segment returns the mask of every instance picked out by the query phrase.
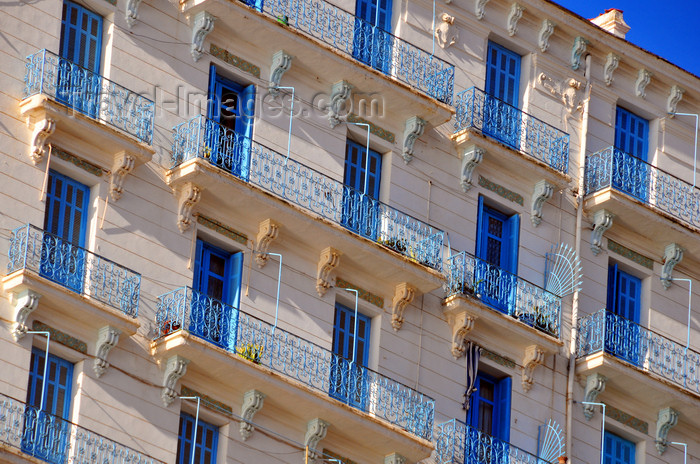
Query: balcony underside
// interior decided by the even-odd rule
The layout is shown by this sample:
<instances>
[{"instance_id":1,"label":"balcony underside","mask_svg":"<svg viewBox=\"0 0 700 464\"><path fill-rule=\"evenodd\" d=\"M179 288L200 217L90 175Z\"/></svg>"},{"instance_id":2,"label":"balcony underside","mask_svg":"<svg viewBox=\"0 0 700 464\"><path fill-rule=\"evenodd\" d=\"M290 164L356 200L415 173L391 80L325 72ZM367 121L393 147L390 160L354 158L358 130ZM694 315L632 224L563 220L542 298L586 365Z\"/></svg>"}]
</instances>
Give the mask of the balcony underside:
<instances>
[{"instance_id":1,"label":"balcony underside","mask_svg":"<svg viewBox=\"0 0 700 464\"><path fill-rule=\"evenodd\" d=\"M215 397L218 394L241 401L244 393L252 389L258 390L266 395L262 409L293 428L305 428L307 423L314 418L321 418L331 424L323 442L356 451L356 456L373 457L366 462L381 462L386 455L397 452L407 457L409 462L417 462L430 456L433 446L429 441L417 437L396 426L339 401L298 381L280 374L264 366L259 365L228 352L184 331L180 330L152 343L151 352L158 360L165 360L177 354L189 360L184 380L190 384L195 385L201 382L203 390ZM263 420L260 425L266 426Z\"/></svg>"},{"instance_id":2,"label":"balcony underside","mask_svg":"<svg viewBox=\"0 0 700 464\"><path fill-rule=\"evenodd\" d=\"M407 281L423 294L441 287L442 277L438 271L419 264L404 256L327 220L320 218L293 204L247 183L200 158L194 158L171 170L166 175L166 183L177 192L185 183L192 183L203 189L200 201L197 205L198 211L212 215L253 236L257 233L259 222L269 218L280 225L280 232L270 251L274 251L277 243L283 243L285 248L301 255L317 260L322 250L330 246L342 252L336 272L340 275L352 275L355 284L386 297L392 296L396 285Z\"/></svg>"},{"instance_id":3,"label":"balcony underside","mask_svg":"<svg viewBox=\"0 0 700 464\"><path fill-rule=\"evenodd\" d=\"M39 464L46 464L46 462L27 453L6 443L0 442L0 462L10 464L24 464L28 463Z\"/></svg>"}]
</instances>

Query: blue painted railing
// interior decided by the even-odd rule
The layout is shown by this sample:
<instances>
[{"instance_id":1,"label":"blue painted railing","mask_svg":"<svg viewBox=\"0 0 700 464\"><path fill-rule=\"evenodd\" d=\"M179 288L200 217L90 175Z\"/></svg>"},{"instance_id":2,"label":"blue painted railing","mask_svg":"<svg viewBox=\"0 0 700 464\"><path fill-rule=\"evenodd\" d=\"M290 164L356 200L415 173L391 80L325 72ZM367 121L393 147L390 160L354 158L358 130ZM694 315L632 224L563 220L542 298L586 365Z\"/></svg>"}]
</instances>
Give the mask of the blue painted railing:
<instances>
[{"instance_id":1,"label":"blue painted railing","mask_svg":"<svg viewBox=\"0 0 700 464\"><path fill-rule=\"evenodd\" d=\"M457 94L455 104L456 109L455 132L459 132L468 128L474 128L479 130L485 135L546 164L556 170L564 174L568 173L569 157L569 135L522 111L494 97L475 87L473 87Z\"/></svg>"},{"instance_id":2,"label":"blue painted railing","mask_svg":"<svg viewBox=\"0 0 700 464\"><path fill-rule=\"evenodd\" d=\"M700 393L700 354L636 323L605 310L601 310L590 315L579 318L576 356L579 358L603 351L628 362L643 371L655 374L696 393Z\"/></svg>"},{"instance_id":3,"label":"blue painted railing","mask_svg":"<svg viewBox=\"0 0 700 464\"><path fill-rule=\"evenodd\" d=\"M436 425L435 450L435 460L437 464L549 464L548 462L511 444L484 433L456 419Z\"/></svg>"},{"instance_id":4,"label":"blue painted railing","mask_svg":"<svg viewBox=\"0 0 700 464\"><path fill-rule=\"evenodd\" d=\"M248 182L334 222L358 234L382 244L424 265L440 270L442 265L443 232L413 217L401 212L303 164L232 131L202 116L198 116L175 127L172 154L173 167L196 157L205 159L212 164Z\"/></svg>"},{"instance_id":5,"label":"blue painted railing","mask_svg":"<svg viewBox=\"0 0 700 464\"><path fill-rule=\"evenodd\" d=\"M24 96L28 97L37 94L44 94L76 111L94 119L100 120L135 137L139 140L148 144L152 143L154 120L154 102L138 94L47 50L42 50L27 57Z\"/></svg>"},{"instance_id":6,"label":"blue painted railing","mask_svg":"<svg viewBox=\"0 0 700 464\"><path fill-rule=\"evenodd\" d=\"M458 294L468 295L481 301L497 310L513 317L530 326L555 337L559 336L561 305L560 297L541 288L527 281L516 275L465 252L461 252L446 259L445 266L446 281L445 290L447 296Z\"/></svg>"},{"instance_id":7,"label":"blue painted railing","mask_svg":"<svg viewBox=\"0 0 700 464\"><path fill-rule=\"evenodd\" d=\"M144 454L89 430L10 397L0 394L0 442L46 462L58 464L70 463L75 464L162 464L162 462Z\"/></svg>"},{"instance_id":8,"label":"blue painted railing","mask_svg":"<svg viewBox=\"0 0 700 464\"><path fill-rule=\"evenodd\" d=\"M609 187L627 194L648 205L672 216L692 226L700 227L700 190L680 179L631 155L612 147L609 147L601 151L587 156L585 168L585 191L587 195Z\"/></svg>"},{"instance_id":9,"label":"blue painted railing","mask_svg":"<svg viewBox=\"0 0 700 464\"><path fill-rule=\"evenodd\" d=\"M141 275L108 259L75 245L39 228L29 224L12 231L8 252L8 274L21 269L33 271L44 277L76 292L90 297L116 309L133 318L137 317L140 293Z\"/></svg>"},{"instance_id":10,"label":"blue painted railing","mask_svg":"<svg viewBox=\"0 0 700 464\"><path fill-rule=\"evenodd\" d=\"M451 104L453 95L454 75L454 66L435 56L328 2L321 0L245 0L245 2L262 10L286 26L297 29L360 61L386 75L394 78L444 103Z\"/></svg>"},{"instance_id":11,"label":"blue painted railing","mask_svg":"<svg viewBox=\"0 0 700 464\"><path fill-rule=\"evenodd\" d=\"M430 440L432 436L434 409L434 400L402 384L339 356L328 350L279 328L273 329L272 325L235 308L188 288L184 287L160 296L155 317L156 331L155 340L182 329L253 362L267 367L352 406L370 413L415 435Z\"/></svg>"}]
</instances>

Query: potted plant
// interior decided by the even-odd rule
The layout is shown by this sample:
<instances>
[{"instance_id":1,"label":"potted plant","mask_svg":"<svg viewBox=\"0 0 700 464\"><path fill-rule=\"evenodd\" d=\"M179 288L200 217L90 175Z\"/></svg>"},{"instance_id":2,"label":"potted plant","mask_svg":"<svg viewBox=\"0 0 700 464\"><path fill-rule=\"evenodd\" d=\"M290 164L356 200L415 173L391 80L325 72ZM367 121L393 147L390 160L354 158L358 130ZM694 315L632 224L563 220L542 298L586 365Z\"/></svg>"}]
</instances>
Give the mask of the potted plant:
<instances>
[{"instance_id":1,"label":"potted plant","mask_svg":"<svg viewBox=\"0 0 700 464\"><path fill-rule=\"evenodd\" d=\"M249 343L245 345L238 347L236 351L239 356L256 364L260 364L263 352L263 346L257 344Z\"/></svg>"}]
</instances>

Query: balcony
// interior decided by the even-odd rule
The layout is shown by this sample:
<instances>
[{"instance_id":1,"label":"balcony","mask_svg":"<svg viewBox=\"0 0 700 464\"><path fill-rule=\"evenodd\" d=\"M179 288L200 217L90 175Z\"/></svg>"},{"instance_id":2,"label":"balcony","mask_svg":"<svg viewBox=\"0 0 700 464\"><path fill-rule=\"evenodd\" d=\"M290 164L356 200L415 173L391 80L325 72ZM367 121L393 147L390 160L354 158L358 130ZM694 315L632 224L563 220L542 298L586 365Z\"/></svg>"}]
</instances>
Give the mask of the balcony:
<instances>
[{"instance_id":1,"label":"balcony","mask_svg":"<svg viewBox=\"0 0 700 464\"><path fill-rule=\"evenodd\" d=\"M342 434L345 438L352 437L359 447L365 447L382 456L398 451L414 462L429 456L433 424L434 400L402 384L341 357L313 343L184 286L159 297L155 323L157 332L151 349L159 357L178 355L190 360L187 371L205 373L208 378L218 378L229 396L231 388L242 393L255 387L266 394L265 408L280 409L282 414L303 419L303 424L315 417L320 417L343 429ZM216 388L210 381L209 388Z\"/></svg>"},{"instance_id":2,"label":"balcony","mask_svg":"<svg viewBox=\"0 0 700 464\"><path fill-rule=\"evenodd\" d=\"M436 425L436 441L435 459L437 464L476 464L499 463L522 464L548 464L546 461L511 444L498 439L480 431L456 419Z\"/></svg>"},{"instance_id":3,"label":"balcony","mask_svg":"<svg viewBox=\"0 0 700 464\"><path fill-rule=\"evenodd\" d=\"M87 429L47 413L8 396L0 394L0 442L6 446L1 452L6 456L11 453L20 457L31 456L39 460L54 464L70 463L89 464L162 464L162 462Z\"/></svg>"}]
</instances>

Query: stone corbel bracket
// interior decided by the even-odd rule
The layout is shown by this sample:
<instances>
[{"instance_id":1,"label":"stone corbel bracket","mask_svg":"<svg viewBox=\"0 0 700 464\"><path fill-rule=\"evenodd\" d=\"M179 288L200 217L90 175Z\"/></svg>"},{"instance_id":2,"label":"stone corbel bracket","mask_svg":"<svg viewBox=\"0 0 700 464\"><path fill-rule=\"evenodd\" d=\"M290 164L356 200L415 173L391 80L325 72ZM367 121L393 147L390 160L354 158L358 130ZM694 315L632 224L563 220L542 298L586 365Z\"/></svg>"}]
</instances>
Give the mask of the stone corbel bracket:
<instances>
[{"instance_id":1,"label":"stone corbel bracket","mask_svg":"<svg viewBox=\"0 0 700 464\"><path fill-rule=\"evenodd\" d=\"M655 444L659 455L662 455L665 451L668 445L667 437L670 429L676 425L679 417L679 412L670 407L666 407L666 408L659 410L657 418Z\"/></svg>"},{"instance_id":2,"label":"stone corbel bracket","mask_svg":"<svg viewBox=\"0 0 700 464\"><path fill-rule=\"evenodd\" d=\"M671 243L665 247L663 260L663 264L660 277L662 285L667 289L670 288L673 279L672 274L674 268L683 258L683 249L677 243Z\"/></svg>"},{"instance_id":3,"label":"stone corbel bracket","mask_svg":"<svg viewBox=\"0 0 700 464\"><path fill-rule=\"evenodd\" d=\"M323 297L328 289L332 286L330 279L330 274L338 265L340 260L341 252L331 247L328 247L321 252L317 270L317 278L316 289L320 297Z\"/></svg>"},{"instance_id":4,"label":"stone corbel bracket","mask_svg":"<svg viewBox=\"0 0 700 464\"><path fill-rule=\"evenodd\" d=\"M549 45L549 38L553 35L556 25L552 20L548 19L544 19L540 28L538 36L538 43L540 50L544 53L548 51Z\"/></svg>"},{"instance_id":5,"label":"stone corbel bracket","mask_svg":"<svg viewBox=\"0 0 700 464\"><path fill-rule=\"evenodd\" d=\"M637 74L637 76L634 87L635 94L637 97L646 98L646 88L650 82L651 78L653 74L649 70L645 69L640 69Z\"/></svg>"},{"instance_id":6,"label":"stone corbel bracket","mask_svg":"<svg viewBox=\"0 0 700 464\"><path fill-rule=\"evenodd\" d=\"M408 462L407 458L395 452L384 457L384 464L405 464Z\"/></svg>"},{"instance_id":7,"label":"stone corbel bracket","mask_svg":"<svg viewBox=\"0 0 700 464\"><path fill-rule=\"evenodd\" d=\"M584 402L596 402L598 395L604 391L607 379L603 375L595 373L588 376L587 375L584 393ZM590 404L583 404L583 413L587 420L590 420L593 416L595 412L595 406Z\"/></svg>"},{"instance_id":8,"label":"stone corbel bracket","mask_svg":"<svg viewBox=\"0 0 700 464\"><path fill-rule=\"evenodd\" d=\"M168 407L178 395L177 391L175 390L177 382L185 375L189 360L178 355L176 355L169 358L166 362L163 380L163 388L161 394L161 398L165 406Z\"/></svg>"},{"instance_id":9,"label":"stone corbel bracket","mask_svg":"<svg viewBox=\"0 0 700 464\"><path fill-rule=\"evenodd\" d=\"M345 104L350 97L352 92L353 86L346 81L342 80L337 82L332 85L330 103L328 108L329 110L329 121L331 128L335 128L341 122L340 118L341 112L343 112L345 108Z\"/></svg>"},{"instance_id":10,"label":"stone corbel bracket","mask_svg":"<svg viewBox=\"0 0 700 464\"><path fill-rule=\"evenodd\" d=\"M115 158L115 162L112 168L110 182L110 195L113 201L117 201L122 197L124 181L126 177L135 167L135 157L122 151Z\"/></svg>"},{"instance_id":11,"label":"stone corbel bracket","mask_svg":"<svg viewBox=\"0 0 700 464\"><path fill-rule=\"evenodd\" d=\"M255 414L262 409L264 400L266 395L259 391L253 389L244 393L241 411L240 433L243 441L246 441L252 434L254 430L252 423Z\"/></svg>"},{"instance_id":12,"label":"stone corbel bracket","mask_svg":"<svg viewBox=\"0 0 700 464\"><path fill-rule=\"evenodd\" d=\"M552 197L555 186L545 180L540 180L535 184L532 198L531 211L531 222L534 227L536 227L542 222L542 210L544 203Z\"/></svg>"},{"instance_id":13,"label":"stone corbel bracket","mask_svg":"<svg viewBox=\"0 0 700 464\"><path fill-rule=\"evenodd\" d=\"M271 244L277 237L279 232L279 226L269 218L259 223L259 230L256 238L256 242L254 252L255 256L255 260L259 268L263 268L269 259L268 251Z\"/></svg>"},{"instance_id":14,"label":"stone corbel bracket","mask_svg":"<svg viewBox=\"0 0 700 464\"><path fill-rule=\"evenodd\" d=\"M613 214L603 209L594 213L593 222L593 229L591 235L591 249L594 255L598 255L602 249L602 236L613 224Z\"/></svg>"},{"instance_id":15,"label":"stone corbel bracket","mask_svg":"<svg viewBox=\"0 0 700 464\"><path fill-rule=\"evenodd\" d=\"M441 16L441 23L435 28L434 34L439 46L444 49L448 48L454 44L455 44L459 37L459 32L454 26L455 17L443 12Z\"/></svg>"},{"instance_id":16,"label":"stone corbel bracket","mask_svg":"<svg viewBox=\"0 0 700 464\"><path fill-rule=\"evenodd\" d=\"M110 326L105 326L98 330L95 353L95 357L93 369L97 377L101 377L109 366L107 358L111 350L118 342L121 331L114 327Z\"/></svg>"},{"instance_id":17,"label":"stone corbel bracket","mask_svg":"<svg viewBox=\"0 0 700 464\"><path fill-rule=\"evenodd\" d=\"M29 316L37 307L41 295L30 290L23 290L23 291L13 295L14 300L15 316L15 322L12 331L12 335L15 341L18 341L25 336L29 328L27 325L27 320Z\"/></svg>"},{"instance_id":18,"label":"stone corbel bracket","mask_svg":"<svg viewBox=\"0 0 700 464\"><path fill-rule=\"evenodd\" d=\"M316 450L320 441L326 436L327 430L330 425L329 423L319 418L315 418L308 422L304 442L305 446L309 451L309 457L312 459L316 459L319 455Z\"/></svg>"},{"instance_id":19,"label":"stone corbel bracket","mask_svg":"<svg viewBox=\"0 0 700 464\"><path fill-rule=\"evenodd\" d=\"M425 128L426 122L425 120L417 116L413 116L406 121L403 142L403 148L402 157L407 165L413 158L414 146L415 142L423 133Z\"/></svg>"},{"instance_id":20,"label":"stone corbel bracket","mask_svg":"<svg viewBox=\"0 0 700 464\"><path fill-rule=\"evenodd\" d=\"M507 17L507 28L509 36L514 36L517 32L517 23L521 18L525 9L523 6L516 2L511 5L509 13Z\"/></svg>"},{"instance_id":21,"label":"stone corbel bracket","mask_svg":"<svg viewBox=\"0 0 700 464\"><path fill-rule=\"evenodd\" d=\"M530 345L525 350L525 354L523 359L522 376L522 387L525 392L528 392L532 387L534 380L534 371L536 367L544 362L544 357L545 353L543 349L537 345Z\"/></svg>"},{"instance_id":22,"label":"stone corbel bracket","mask_svg":"<svg viewBox=\"0 0 700 464\"><path fill-rule=\"evenodd\" d=\"M214 27L215 17L207 11L200 11L193 17L192 32L191 54L195 63L199 60L203 54L203 44L206 37L209 33L211 33Z\"/></svg>"},{"instance_id":23,"label":"stone corbel bracket","mask_svg":"<svg viewBox=\"0 0 700 464\"><path fill-rule=\"evenodd\" d=\"M669 96L667 100L667 112L670 113L670 117L673 118L676 112L677 106L681 100L685 92L684 89L677 85L673 85L670 90Z\"/></svg>"},{"instance_id":24,"label":"stone corbel bracket","mask_svg":"<svg viewBox=\"0 0 700 464\"><path fill-rule=\"evenodd\" d=\"M606 57L606 61L604 67L604 79L606 86L610 86L614 80L613 74L619 65L620 57L611 51Z\"/></svg>"},{"instance_id":25,"label":"stone corbel bracket","mask_svg":"<svg viewBox=\"0 0 700 464\"><path fill-rule=\"evenodd\" d=\"M482 20L484 18L485 14L485 7L489 0L475 0L475 15L478 20Z\"/></svg>"},{"instance_id":26,"label":"stone corbel bracket","mask_svg":"<svg viewBox=\"0 0 700 464\"><path fill-rule=\"evenodd\" d=\"M279 93L279 88L281 80L285 72L289 70L291 66L293 57L282 49L273 54L270 75L269 85L268 89L270 94L274 97L277 97Z\"/></svg>"},{"instance_id":27,"label":"stone corbel bracket","mask_svg":"<svg viewBox=\"0 0 700 464\"><path fill-rule=\"evenodd\" d=\"M404 321L404 313L405 309L413 300L417 291L415 287L405 282L403 282L396 286L395 293L392 304L392 326L395 331L397 331L401 328Z\"/></svg>"},{"instance_id":28,"label":"stone corbel bracket","mask_svg":"<svg viewBox=\"0 0 700 464\"><path fill-rule=\"evenodd\" d=\"M125 14L125 19L127 24L129 28L132 28L136 22L138 18L138 10L142 0L127 0Z\"/></svg>"},{"instance_id":29,"label":"stone corbel bracket","mask_svg":"<svg viewBox=\"0 0 700 464\"><path fill-rule=\"evenodd\" d=\"M32 135L30 151L30 157L34 165L36 165L41 162L46 152L45 146L48 138L56 130L56 123L54 119L46 118L35 122L32 129Z\"/></svg>"},{"instance_id":30,"label":"stone corbel bracket","mask_svg":"<svg viewBox=\"0 0 700 464\"><path fill-rule=\"evenodd\" d=\"M452 331L451 348L451 352L454 358L458 359L465 354L467 337L470 332L474 327L477 317L469 313L462 307L458 299L453 301L448 300L445 304L443 312Z\"/></svg>"},{"instance_id":31,"label":"stone corbel bracket","mask_svg":"<svg viewBox=\"0 0 700 464\"><path fill-rule=\"evenodd\" d=\"M466 193L472 188L472 178L475 168L481 163L486 152L484 149L475 145L470 145L463 150L461 154L461 160L460 183L463 191Z\"/></svg>"},{"instance_id":32,"label":"stone corbel bracket","mask_svg":"<svg viewBox=\"0 0 700 464\"><path fill-rule=\"evenodd\" d=\"M178 196L178 227L181 233L189 229L193 220L193 210L196 205L201 200L201 188L191 183L187 183Z\"/></svg>"},{"instance_id":33,"label":"stone corbel bracket","mask_svg":"<svg viewBox=\"0 0 700 464\"><path fill-rule=\"evenodd\" d=\"M573 70L578 70L580 67L581 59L584 53L586 52L589 41L585 38L581 36L577 36L574 40L571 57L571 66Z\"/></svg>"}]
</instances>

